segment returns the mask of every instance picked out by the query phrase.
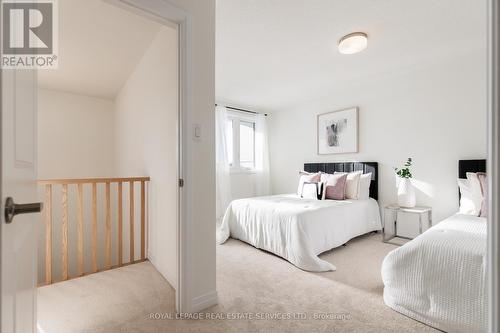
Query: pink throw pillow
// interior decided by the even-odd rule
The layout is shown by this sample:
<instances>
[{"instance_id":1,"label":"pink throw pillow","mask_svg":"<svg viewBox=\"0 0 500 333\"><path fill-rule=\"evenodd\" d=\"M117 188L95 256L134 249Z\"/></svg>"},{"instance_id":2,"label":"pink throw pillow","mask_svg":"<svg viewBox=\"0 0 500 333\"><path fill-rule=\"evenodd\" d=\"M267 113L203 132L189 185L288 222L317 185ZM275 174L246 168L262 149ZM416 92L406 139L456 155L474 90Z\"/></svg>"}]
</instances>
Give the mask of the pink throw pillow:
<instances>
[{"instance_id":1,"label":"pink throw pillow","mask_svg":"<svg viewBox=\"0 0 500 333\"><path fill-rule=\"evenodd\" d=\"M488 206L487 181L487 177L486 173L478 172L477 174L481 187L482 194L483 198L481 206L480 215L480 217L487 217Z\"/></svg>"},{"instance_id":2,"label":"pink throw pillow","mask_svg":"<svg viewBox=\"0 0 500 333\"><path fill-rule=\"evenodd\" d=\"M328 174L326 178L325 187L325 199L338 200L345 200L345 192L347 181L347 174Z\"/></svg>"}]
</instances>

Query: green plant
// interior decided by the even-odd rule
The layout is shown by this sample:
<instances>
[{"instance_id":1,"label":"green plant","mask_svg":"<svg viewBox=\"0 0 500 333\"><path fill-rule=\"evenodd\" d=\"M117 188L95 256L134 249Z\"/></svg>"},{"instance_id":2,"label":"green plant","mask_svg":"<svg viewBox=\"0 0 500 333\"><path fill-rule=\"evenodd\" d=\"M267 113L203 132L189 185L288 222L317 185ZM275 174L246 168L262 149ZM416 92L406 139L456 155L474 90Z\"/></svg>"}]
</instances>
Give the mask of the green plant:
<instances>
[{"instance_id":1,"label":"green plant","mask_svg":"<svg viewBox=\"0 0 500 333\"><path fill-rule=\"evenodd\" d=\"M403 168L399 169L398 168L394 168L396 172L396 175L401 178L407 178L405 179L411 178L413 177L410 168L413 162L412 159L413 158L408 158Z\"/></svg>"}]
</instances>

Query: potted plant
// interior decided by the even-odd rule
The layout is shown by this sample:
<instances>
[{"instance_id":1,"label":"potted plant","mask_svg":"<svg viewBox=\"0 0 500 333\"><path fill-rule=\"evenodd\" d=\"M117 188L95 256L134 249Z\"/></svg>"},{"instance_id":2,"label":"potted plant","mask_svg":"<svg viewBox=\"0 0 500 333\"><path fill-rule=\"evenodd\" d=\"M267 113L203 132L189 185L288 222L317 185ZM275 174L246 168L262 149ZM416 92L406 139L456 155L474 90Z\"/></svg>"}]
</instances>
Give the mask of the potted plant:
<instances>
[{"instance_id":1,"label":"potted plant","mask_svg":"<svg viewBox=\"0 0 500 333\"><path fill-rule=\"evenodd\" d=\"M415 191L411 182L412 175L411 168L413 162L412 158L408 158L406 162L402 168L395 168L396 175L400 178L398 189L398 205L402 207L409 208L415 207L416 204Z\"/></svg>"}]
</instances>

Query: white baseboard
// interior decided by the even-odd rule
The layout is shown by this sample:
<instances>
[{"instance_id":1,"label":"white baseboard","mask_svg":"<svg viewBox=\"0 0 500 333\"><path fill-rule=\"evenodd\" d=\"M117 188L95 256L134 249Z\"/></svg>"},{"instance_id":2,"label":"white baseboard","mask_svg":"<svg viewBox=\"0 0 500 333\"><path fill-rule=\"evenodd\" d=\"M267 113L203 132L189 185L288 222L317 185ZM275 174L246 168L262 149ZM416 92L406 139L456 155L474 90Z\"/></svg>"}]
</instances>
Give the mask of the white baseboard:
<instances>
[{"instance_id":1,"label":"white baseboard","mask_svg":"<svg viewBox=\"0 0 500 333\"><path fill-rule=\"evenodd\" d=\"M191 304L191 312L199 312L218 303L217 292L216 290L210 292L203 295L199 296L193 298Z\"/></svg>"}]
</instances>

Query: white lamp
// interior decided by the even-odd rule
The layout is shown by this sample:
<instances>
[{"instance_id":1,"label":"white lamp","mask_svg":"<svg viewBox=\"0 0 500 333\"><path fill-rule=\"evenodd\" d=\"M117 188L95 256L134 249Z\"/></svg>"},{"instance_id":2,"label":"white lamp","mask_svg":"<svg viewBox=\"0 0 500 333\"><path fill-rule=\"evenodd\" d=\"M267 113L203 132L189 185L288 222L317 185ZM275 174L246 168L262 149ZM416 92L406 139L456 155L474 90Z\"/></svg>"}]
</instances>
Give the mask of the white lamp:
<instances>
[{"instance_id":1,"label":"white lamp","mask_svg":"<svg viewBox=\"0 0 500 333\"><path fill-rule=\"evenodd\" d=\"M352 54L357 53L363 50L367 47L367 34L360 32L355 32L342 37L339 41L338 48L340 53L345 54Z\"/></svg>"}]
</instances>

